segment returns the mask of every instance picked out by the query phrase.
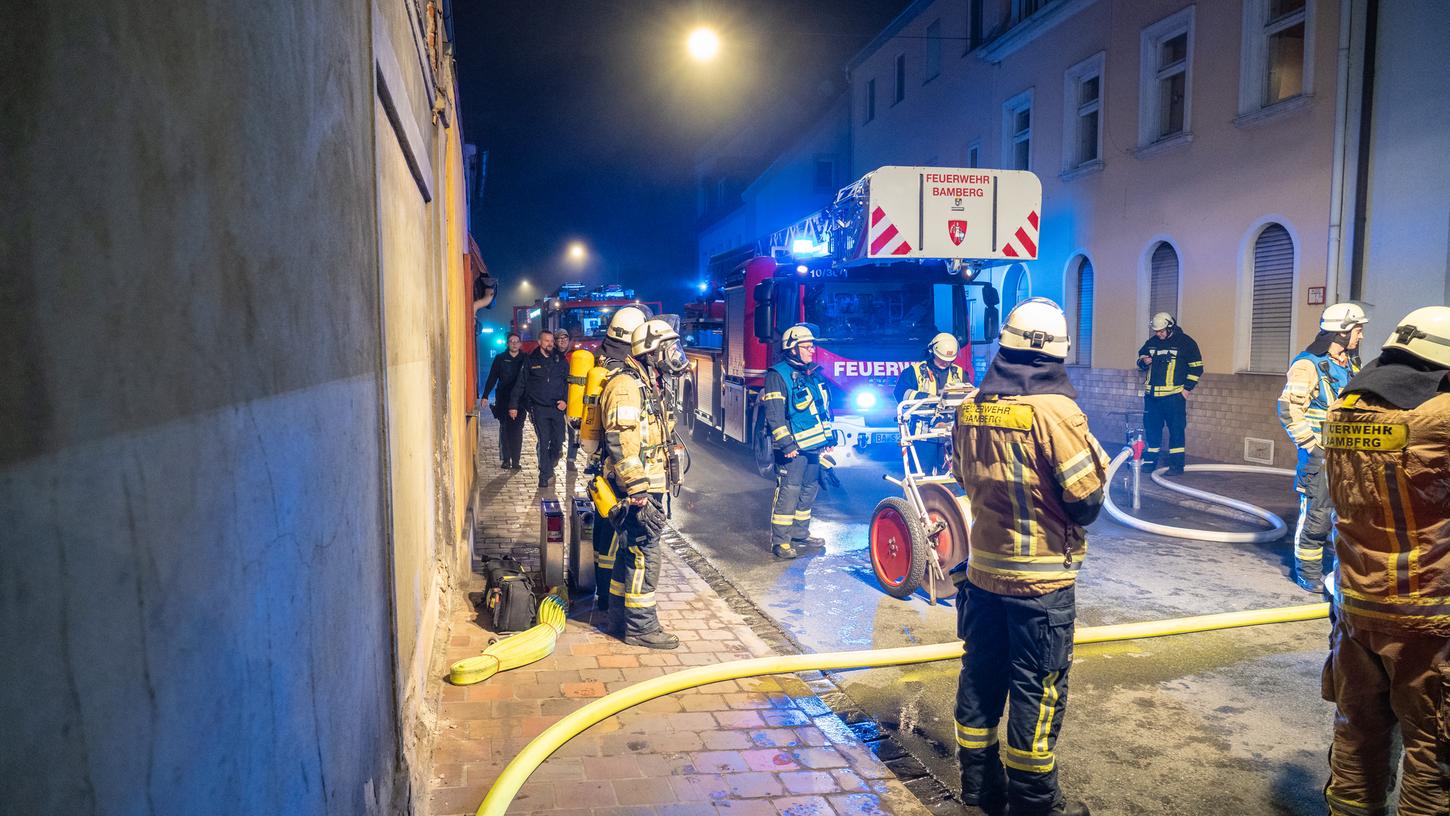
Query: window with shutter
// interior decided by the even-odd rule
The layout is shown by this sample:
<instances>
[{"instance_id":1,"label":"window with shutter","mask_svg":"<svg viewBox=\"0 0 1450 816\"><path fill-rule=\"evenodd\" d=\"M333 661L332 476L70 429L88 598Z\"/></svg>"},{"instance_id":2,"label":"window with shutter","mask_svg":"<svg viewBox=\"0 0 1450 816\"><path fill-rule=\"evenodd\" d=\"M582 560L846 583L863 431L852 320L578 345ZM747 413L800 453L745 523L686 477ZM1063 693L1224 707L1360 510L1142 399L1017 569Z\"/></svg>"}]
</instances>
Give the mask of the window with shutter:
<instances>
[{"instance_id":1,"label":"window with shutter","mask_svg":"<svg viewBox=\"0 0 1450 816\"><path fill-rule=\"evenodd\" d=\"M1254 245L1250 347L1250 371L1278 373L1286 370L1290 357L1294 251L1292 238L1283 226L1271 223L1261 233Z\"/></svg>"},{"instance_id":2,"label":"window with shutter","mask_svg":"<svg viewBox=\"0 0 1450 816\"><path fill-rule=\"evenodd\" d=\"M1149 309L1149 317L1160 312L1166 312L1178 320L1179 260L1177 254L1173 247L1166 242L1160 242L1153 251L1150 264Z\"/></svg>"},{"instance_id":3,"label":"window with shutter","mask_svg":"<svg viewBox=\"0 0 1450 816\"><path fill-rule=\"evenodd\" d=\"M1021 264L1012 264L1005 275L1002 296L1002 312L1004 316L1010 313L1011 309L1031 296L1030 278L1026 267Z\"/></svg>"},{"instance_id":4,"label":"window with shutter","mask_svg":"<svg viewBox=\"0 0 1450 816\"><path fill-rule=\"evenodd\" d=\"M1090 260L1083 258L1078 266L1077 275L1077 287L1073 330L1070 336L1072 345L1075 350L1077 365L1092 366L1093 311L1094 305L1094 273Z\"/></svg>"}]
</instances>

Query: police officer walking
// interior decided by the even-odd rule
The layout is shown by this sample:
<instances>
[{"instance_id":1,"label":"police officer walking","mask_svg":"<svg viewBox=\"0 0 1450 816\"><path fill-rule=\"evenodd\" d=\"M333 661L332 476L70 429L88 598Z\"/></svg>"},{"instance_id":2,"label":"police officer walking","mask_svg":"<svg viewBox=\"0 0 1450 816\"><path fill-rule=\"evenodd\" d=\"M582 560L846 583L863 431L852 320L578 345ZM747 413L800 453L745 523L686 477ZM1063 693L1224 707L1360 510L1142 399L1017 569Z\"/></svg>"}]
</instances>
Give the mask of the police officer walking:
<instances>
[{"instance_id":1,"label":"police officer walking","mask_svg":"<svg viewBox=\"0 0 1450 816\"><path fill-rule=\"evenodd\" d=\"M678 376L687 366L677 333L665 320L650 319L633 331L630 359L604 383L599 399L604 431L604 469L616 494L623 497L624 508L612 518L618 536L618 555L611 575L609 612L611 627L622 634L626 644L658 649L675 649L678 645L678 637L661 629L654 597L660 570L660 538L667 526L662 503L669 486L669 444L674 432L672 414L655 379L660 376Z\"/></svg>"},{"instance_id":2,"label":"police officer walking","mask_svg":"<svg viewBox=\"0 0 1450 816\"><path fill-rule=\"evenodd\" d=\"M1075 580L1087 553L1085 527L1095 519L1102 505L1108 458L1090 432L1063 364L1069 345L1065 315L1053 301L1032 297L1012 310L1001 333L1000 348L976 393L960 406L954 431L954 474L970 499L974 518L970 559L951 571L958 587L958 635L966 642L954 714L964 802L997 816L1061 816L1088 816L1088 807L1066 801L1059 787L1054 749L1063 724L1075 622ZM998 728L1005 703L1007 710L1006 746L1000 746Z\"/></svg>"},{"instance_id":3,"label":"police officer walking","mask_svg":"<svg viewBox=\"0 0 1450 816\"><path fill-rule=\"evenodd\" d=\"M1450 307L1419 308L1401 320L1379 356L1352 379L1329 411L1321 439L1326 450L1331 495L1337 512L1338 608L1323 688L1337 708L1326 798L1332 816L1385 816L1396 780L1392 762L1397 726L1403 749L1397 816L1445 816L1450 813L1450 654L1450 509L1445 482L1450 468Z\"/></svg>"},{"instance_id":4,"label":"police officer walking","mask_svg":"<svg viewBox=\"0 0 1450 816\"><path fill-rule=\"evenodd\" d=\"M962 368L954 362L960 350L958 340L950 333L938 333L928 346L925 360L916 362L901 371L895 387L895 397L898 403L906 400L937 396L945 389L966 384L966 378ZM918 440L914 445L919 464L925 473L932 474L945 471L946 443L940 439ZM919 433L926 429L919 427L913 431ZM916 420L920 424L925 424L925 420Z\"/></svg>"},{"instance_id":5,"label":"police officer walking","mask_svg":"<svg viewBox=\"0 0 1450 816\"><path fill-rule=\"evenodd\" d=\"M771 436L776 472L776 483L771 516L771 550L777 558L792 559L800 556L803 548L823 548L825 540L808 535L813 505L819 490L821 456L833 449L835 440L828 391L819 366L815 364L815 336L808 325L798 324L786 330L781 343L786 358L767 370L761 400L765 408L765 423Z\"/></svg>"},{"instance_id":6,"label":"police officer walking","mask_svg":"<svg viewBox=\"0 0 1450 816\"><path fill-rule=\"evenodd\" d=\"M482 393L484 406L489 407L488 395L497 389L491 410L500 424L500 447L501 469L520 469L519 459L521 452L523 429L523 419L507 409L526 357L521 353L521 338L517 333L509 332L507 339L506 353L496 356L492 362Z\"/></svg>"},{"instance_id":7,"label":"police officer walking","mask_svg":"<svg viewBox=\"0 0 1450 816\"><path fill-rule=\"evenodd\" d=\"M600 346L597 365L606 369L612 374L625 367L627 361L631 356L633 332L650 316L641 306L623 306L614 313ZM607 611L610 605L610 588L613 570L617 559L618 537L613 526L605 518L596 518L592 533L595 564L596 611ZM596 454L602 473L602 461L608 450L602 446Z\"/></svg>"},{"instance_id":8,"label":"police officer walking","mask_svg":"<svg viewBox=\"0 0 1450 816\"><path fill-rule=\"evenodd\" d=\"M1139 350L1138 368L1145 373L1144 404L1143 417L1146 449L1142 462L1151 470L1159 464L1166 464L1172 473L1183 472L1186 449L1186 399L1183 393L1193 390L1201 379L1203 364L1197 343L1178 326L1172 315L1161 311L1150 319L1150 329L1153 333ZM1168 430L1168 448L1166 457L1161 456L1160 440L1164 424Z\"/></svg>"},{"instance_id":9,"label":"police officer walking","mask_svg":"<svg viewBox=\"0 0 1450 816\"><path fill-rule=\"evenodd\" d=\"M1291 362L1278 403L1279 419L1298 451L1295 486L1300 496L1299 515L1295 538L1295 581L1301 588L1314 593L1322 593L1323 551L1333 526L1333 516L1322 444L1322 424L1330 406L1357 371L1358 366L1349 350L1358 348L1367 319L1362 309L1354 303L1336 303L1326 308L1321 315L1320 331L1313 342Z\"/></svg>"},{"instance_id":10,"label":"police officer walking","mask_svg":"<svg viewBox=\"0 0 1450 816\"><path fill-rule=\"evenodd\" d=\"M527 411L536 433L536 449L540 471L538 486L542 488L549 484L561 453L565 423L564 419L565 399L567 391L567 363L555 350L553 334L546 330L540 333L538 348L526 359L518 381L512 393L509 415L517 420L521 411Z\"/></svg>"}]
</instances>

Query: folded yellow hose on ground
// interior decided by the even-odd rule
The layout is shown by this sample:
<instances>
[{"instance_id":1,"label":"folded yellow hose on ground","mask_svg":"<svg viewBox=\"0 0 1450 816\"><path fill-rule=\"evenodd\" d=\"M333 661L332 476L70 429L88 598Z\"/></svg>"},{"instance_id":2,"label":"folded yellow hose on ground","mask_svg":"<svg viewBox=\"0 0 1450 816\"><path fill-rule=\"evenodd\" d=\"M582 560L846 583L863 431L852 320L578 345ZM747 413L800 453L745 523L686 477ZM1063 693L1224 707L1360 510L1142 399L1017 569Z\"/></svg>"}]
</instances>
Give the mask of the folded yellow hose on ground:
<instances>
[{"instance_id":1,"label":"folded yellow hose on ground","mask_svg":"<svg viewBox=\"0 0 1450 816\"><path fill-rule=\"evenodd\" d=\"M475 684L488 679L497 673L527 665L550 655L554 651L558 636L564 631L567 615L567 603L557 588L539 602L538 625L517 634L503 638L489 645L482 654L456 662L450 668L450 682L455 685Z\"/></svg>"},{"instance_id":2,"label":"folded yellow hose on ground","mask_svg":"<svg viewBox=\"0 0 1450 816\"><path fill-rule=\"evenodd\" d=\"M955 641L940 644L873 650L765 657L691 668L638 683L598 699L569 714L531 741L504 769L475 813L479 816L502 816L532 772L568 740L607 717L634 706L663 695L710 683L755 676L815 670L833 670L915 664L961 658L964 644ZM1312 620L1327 617L1329 604L1315 604L1077 629L1074 640L1077 645L1165 636L1256 625Z\"/></svg>"}]
</instances>

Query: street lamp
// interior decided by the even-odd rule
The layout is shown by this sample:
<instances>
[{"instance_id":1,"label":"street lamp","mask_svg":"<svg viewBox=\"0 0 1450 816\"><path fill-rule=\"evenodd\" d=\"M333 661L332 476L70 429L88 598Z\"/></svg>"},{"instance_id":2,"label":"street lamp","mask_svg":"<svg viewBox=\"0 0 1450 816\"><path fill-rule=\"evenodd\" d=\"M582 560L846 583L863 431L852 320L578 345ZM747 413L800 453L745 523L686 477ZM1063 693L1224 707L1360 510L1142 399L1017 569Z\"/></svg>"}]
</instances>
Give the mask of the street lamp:
<instances>
[{"instance_id":1,"label":"street lamp","mask_svg":"<svg viewBox=\"0 0 1450 816\"><path fill-rule=\"evenodd\" d=\"M586 249L581 242L575 241L568 246L567 253L567 257L572 261L576 263L582 262L585 258L587 253Z\"/></svg>"},{"instance_id":2,"label":"street lamp","mask_svg":"<svg viewBox=\"0 0 1450 816\"><path fill-rule=\"evenodd\" d=\"M718 55L720 48L720 41L716 32L708 27L701 26L696 28L689 34L686 45L691 57L700 62L707 62L712 60Z\"/></svg>"}]
</instances>

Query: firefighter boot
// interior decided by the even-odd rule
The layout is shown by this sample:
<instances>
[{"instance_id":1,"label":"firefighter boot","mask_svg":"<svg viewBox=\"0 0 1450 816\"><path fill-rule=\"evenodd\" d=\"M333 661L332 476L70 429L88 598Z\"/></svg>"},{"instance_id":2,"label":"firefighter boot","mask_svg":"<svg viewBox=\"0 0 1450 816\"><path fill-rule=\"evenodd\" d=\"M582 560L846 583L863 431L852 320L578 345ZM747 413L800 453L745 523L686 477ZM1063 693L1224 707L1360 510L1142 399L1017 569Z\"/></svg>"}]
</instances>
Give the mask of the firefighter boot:
<instances>
[{"instance_id":1,"label":"firefighter boot","mask_svg":"<svg viewBox=\"0 0 1450 816\"><path fill-rule=\"evenodd\" d=\"M1316 594L1322 594L1326 591L1323 583L1322 562L1317 560L1312 561L1306 560L1296 565L1294 576L1296 584L1305 591Z\"/></svg>"},{"instance_id":2,"label":"firefighter boot","mask_svg":"<svg viewBox=\"0 0 1450 816\"><path fill-rule=\"evenodd\" d=\"M676 635L660 630L637 636L628 636L623 640L627 645L640 646L652 649L664 650L675 649L679 644L679 639Z\"/></svg>"},{"instance_id":3,"label":"firefighter boot","mask_svg":"<svg viewBox=\"0 0 1450 816\"><path fill-rule=\"evenodd\" d=\"M788 560L798 558L801 553L790 544L777 544L772 546L772 553L777 559Z\"/></svg>"},{"instance_id":4,"label":"firefighter boot","mask_svg":"<svg viewBox=\"0 0 1450 816\"><path fill-rule=\"evenodd\" d=\"M793 548L798 550L807 549L824 549L826 545L825 539L821 537L812 536L808 536L802 540L795 540L791 542Z\"/></svg>"}]
</instances>

